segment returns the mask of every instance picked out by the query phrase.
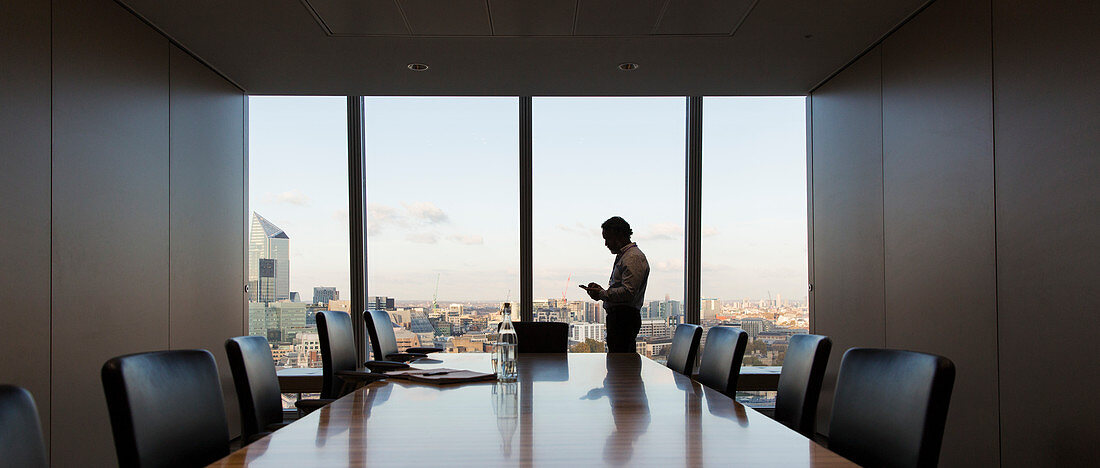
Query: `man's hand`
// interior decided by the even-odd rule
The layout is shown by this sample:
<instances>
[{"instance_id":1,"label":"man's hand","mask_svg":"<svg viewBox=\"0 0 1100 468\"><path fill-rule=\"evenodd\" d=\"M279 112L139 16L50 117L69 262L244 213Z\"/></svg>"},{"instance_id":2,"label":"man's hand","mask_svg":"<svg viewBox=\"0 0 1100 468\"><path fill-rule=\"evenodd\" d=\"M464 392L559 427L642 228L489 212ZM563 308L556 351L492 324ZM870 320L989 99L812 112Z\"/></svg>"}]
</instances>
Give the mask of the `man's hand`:
<instances>
[{"instance_id":1,"label":"man's hand","mask_svg":"<svg viewBox=\"0 0 1100 468\"><path fill-rule=\"evenodd\" d=\"M593 300L600 300L600 295L603 290L602 286L596 283L592 282L585 286L581 286L588 294Z\"/></svg>"}]
</instances>

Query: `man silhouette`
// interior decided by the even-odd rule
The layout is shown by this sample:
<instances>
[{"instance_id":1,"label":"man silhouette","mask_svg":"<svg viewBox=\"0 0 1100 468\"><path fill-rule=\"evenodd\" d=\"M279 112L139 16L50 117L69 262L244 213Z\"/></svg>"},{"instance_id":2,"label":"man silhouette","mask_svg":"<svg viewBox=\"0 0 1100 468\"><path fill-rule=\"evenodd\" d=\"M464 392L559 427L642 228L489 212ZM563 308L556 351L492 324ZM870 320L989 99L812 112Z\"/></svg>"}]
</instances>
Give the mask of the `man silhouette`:
<instances>
[{"instance_id":1,"label":"man silhouette","mask_svg":"<svg viewBox=\"0 0 1100 468\"><path fill-rule=\"evenodd\" d=\"M606 314L607 351L613 353L636 353L635 341L641 325L640 310L644 297L650 269L646 258L636 244L630 241L632 231L629 225L623 218L616 216L605 221L601 226L605 245L616 256L607 290L595 282L582 286L593 300L603 300Z\"/></svg>"}]
</instances>

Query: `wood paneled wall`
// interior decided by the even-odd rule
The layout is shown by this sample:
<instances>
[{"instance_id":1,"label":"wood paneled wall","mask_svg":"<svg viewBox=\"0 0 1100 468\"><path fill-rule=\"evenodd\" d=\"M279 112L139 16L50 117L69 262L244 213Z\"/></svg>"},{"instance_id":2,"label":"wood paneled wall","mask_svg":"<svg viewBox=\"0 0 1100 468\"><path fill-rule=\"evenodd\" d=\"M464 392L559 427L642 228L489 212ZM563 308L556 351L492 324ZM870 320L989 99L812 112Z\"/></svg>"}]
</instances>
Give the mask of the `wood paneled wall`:
<instances>
[{"instance_id":1,"label":"wood paneled wall","mask_svg":"<svg viewBox=\"0 0 1100 468\"><path fill-rule=\"evenodd\" d=\"M0 327L6 355L0 359L0 382L25 387L34 395L48 441L51 410L49 394L50 386L50 242L51 166L50 101L50 2L5 2L0 9L0 148L0 289Z\"/></svg>"},{"instance_id":2,"label":"wood paneled wall","mask_svg":"<svg viewBox=\"0 0 1100 468\"><path fill-rule=\"evenodd\" d=\"M838 346L885 347L883 222L882 141L881 50L876 48L852 65L850 71L830 81L813 96L810 116L814 137L811 141L814 287L811 293L813 301L813 323L818 333L827 333ZM819 403L818 430L826 433L836 376L843 349L834 345Z\"/></svg>"},{"instance_id":3,"label":"wood paneled wall","mask_svg":"<svg viewBox=\"0 0 1100 468\"><path fill-rule=\"evenodd\" d=\"M849 347L875 345L936 353L952 358L958 369L941 459L942 466L1051 466L1080 463L1090 456L1086 448L1096 432L1092 418L1100 409L1092 394L1100 382L1094 362L1100 348L1088 334L1097 328L1100 300L1088 283L1100 275L1097 245L1100 208L1100 93L1093 84L1100 76L1095 57L1100 50L1100 35L1094 34L1100 8L1090 3L1011 0L938 0L811 94L814 300L814 331L834 338L834 355L825 387L831 390L840 353ZM823 394L818 429L827 429L831 395ZM851 231L847 237L835 234L841 224Z\"/></svg>"},{"instance_id":4,"label":"wood paneled wall","mask_svg":"<svg viewBox=\"0 0 1100 468\"><path fill-rule=\"evenodd\" d=\"M229 418L237 422L236 402L222 344L227 337L245 334L245 299L243 294L245 169L245 95L112 0L26 1L4 9L0 97L3 208L3 228L4 242L0 247L5 341L13 352L0 365L0 380L29 387L39 406L54 466L111 466L114 462L114 450L99 371L106 359L123 354L161 349L206 348L219 357Z\"/></svg>"},{"instance_id":5,"label":"wood paneled wall","mask_svg":"<svg viewBox=\"0 0 1100 468\"><path fill-rule=\"evenodd\" d=\"M1100 276L1100 123L1100 40L1100 2L998 0L993 3L993 48L996 173L997 258L1002 458L1004 466L1087 465L1095 456L1095 443L1100 434L1100 400L1095 396L1100 384L1100 343L1095 336L1100 327L1100 295L1096 283Z\"/></svg>"}]
</instances>

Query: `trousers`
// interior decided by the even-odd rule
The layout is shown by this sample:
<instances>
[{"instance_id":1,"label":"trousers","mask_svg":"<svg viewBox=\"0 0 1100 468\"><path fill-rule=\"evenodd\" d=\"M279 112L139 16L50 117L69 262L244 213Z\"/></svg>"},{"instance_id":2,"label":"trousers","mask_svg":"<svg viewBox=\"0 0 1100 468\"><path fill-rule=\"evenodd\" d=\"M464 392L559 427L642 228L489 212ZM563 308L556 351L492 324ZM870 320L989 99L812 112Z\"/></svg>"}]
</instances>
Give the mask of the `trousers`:
<instances>
[{"instance_id":1,"label":"trousers","mask_svg":"<svg viewBox=\"0 0 1100 468\"><path fill-rule=\"evenodd\" d=\"M609 306L606 311L606 335L607 353L636 353L636 339L641 326L640 310L627 306Z\"/></svg>"}]
</instances>

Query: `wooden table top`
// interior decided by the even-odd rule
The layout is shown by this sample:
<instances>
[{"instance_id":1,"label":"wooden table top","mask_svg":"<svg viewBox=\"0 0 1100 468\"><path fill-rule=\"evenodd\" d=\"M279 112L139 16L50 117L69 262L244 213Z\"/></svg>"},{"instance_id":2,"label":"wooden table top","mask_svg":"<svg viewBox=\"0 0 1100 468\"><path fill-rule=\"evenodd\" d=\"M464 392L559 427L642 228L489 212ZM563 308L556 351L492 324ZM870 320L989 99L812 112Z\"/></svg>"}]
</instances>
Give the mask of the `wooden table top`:
<instances>
[{"instance_id":1,"label":"wooden table top","mask_svg":"<svg viewBox=\"0 0 1100 468\"><path fill-rule=\"evenodd\" d=\"M211 466L392 466L424 463L443 466L673 465L704 466L746 465L755 466L854 466L850 462L769 418L644 357L632 354L520 354L520 381L438 386L386 381L373 383L226 457ZM488 354L443 354L435 362L414 364L420 368L443 367L491 371Z\"/></svg>"},{"instance_id":2,"label":"wooden table top","mask_svg":"<svg viewBox=\"0 0 1100 468\"><path fill-rule=\"evenodd\" d=\"M323 383L323 372L321 368L287 368L278 370L277 374L282 393L320 393ZM782 366L742 366L740 370L740 376L737 382L737 390L742 391L773 391L777 389Z\"/></svg>"}]
</instances>

